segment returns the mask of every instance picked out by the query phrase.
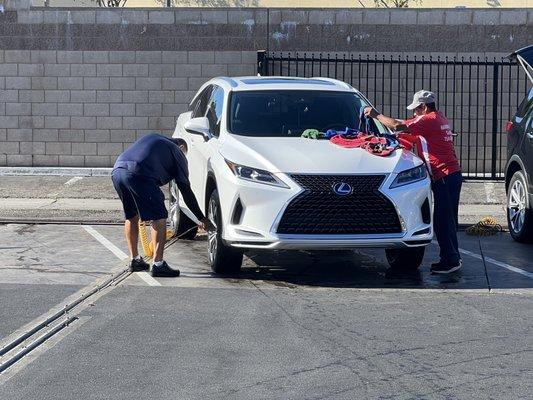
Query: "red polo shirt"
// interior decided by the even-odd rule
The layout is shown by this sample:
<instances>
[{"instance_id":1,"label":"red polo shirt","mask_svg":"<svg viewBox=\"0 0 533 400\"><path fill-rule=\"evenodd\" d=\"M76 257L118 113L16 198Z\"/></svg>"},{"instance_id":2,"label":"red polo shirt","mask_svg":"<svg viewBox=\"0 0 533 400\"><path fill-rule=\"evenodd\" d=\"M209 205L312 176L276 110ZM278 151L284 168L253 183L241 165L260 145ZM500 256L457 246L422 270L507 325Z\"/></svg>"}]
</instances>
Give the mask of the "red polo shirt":
<instances>
[{"instance_id":1,"label":"red polo shirt","mask_svg":"<svg viewBox=\"0 0 533 400\"><path fill-rule=\"evenodd\" d=\"M439 111L434 111L427 114L406 120L405 124L408 128L407 132L401 135L403 137L411 141L416 141L420 139L422 151L421 155L430 166L434 181L461 170L460 164L455 153L453 142L453 135L447 118Z\"/></svg>"}]
</instances>

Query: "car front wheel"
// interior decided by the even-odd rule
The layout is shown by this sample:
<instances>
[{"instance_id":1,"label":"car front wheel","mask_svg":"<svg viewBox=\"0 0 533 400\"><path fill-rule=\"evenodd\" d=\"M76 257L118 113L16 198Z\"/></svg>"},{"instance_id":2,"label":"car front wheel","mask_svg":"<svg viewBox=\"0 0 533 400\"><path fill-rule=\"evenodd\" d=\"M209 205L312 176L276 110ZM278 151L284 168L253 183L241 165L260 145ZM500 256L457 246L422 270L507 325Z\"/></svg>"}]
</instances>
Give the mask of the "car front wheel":
<instances>
[{"instance_id":1,"label":"car front wheel","mask_svg":"<svg viewBox=\"0 0 533 400\"><path fill-rule=\"evenodd\" d=\"M174 236L177 236L182 239L193 240L197 234L198 228L195 222L194 222L183 213L179 206L179 190L174 180L172 180L169 185L169 226Z\"/></svg>"},{"instance_id":2,"label":"car front wheel","mask_svg":"<svg viewBox=\"0 0 533 400\"><path fill-rule=\"evenodd\" d=\"M507 198L507 218L510 233L514 240L521 242L533 242L533 211L529 202L529 197L528 188L525 176L522 171L516 171L512 177L509 186Z\"/></svg>"},{"instance_id":3,"label":"car front wheel","mask_svg":"<svg viewBox=\"0 0 533 400\"><path fill-rule=\"evenodd\" d=\"M417 270L421 264L425 253L425 247L421 246L419 247L405 248L395 249L397 248L389 249L385 250L387 260L391 268L400 270L413 271Z\"/></svg>"},{"instance_id":4,"label":"car front wheel","mask_svg":"<svg viewBox=\"0 0 533 400\"><path fill-rule=\"evenodd\" d=\"M243 251L227 246L222 239L222 235L223 225L220 210L220 202L218 192L216 188L211 194L208 206L208 210L207 217L216 228L213 232L208 232L208 255L209 261L212 271L218 274L234 274L239 272L241 268L243 259Z\"/></svg>"}]
</instances>

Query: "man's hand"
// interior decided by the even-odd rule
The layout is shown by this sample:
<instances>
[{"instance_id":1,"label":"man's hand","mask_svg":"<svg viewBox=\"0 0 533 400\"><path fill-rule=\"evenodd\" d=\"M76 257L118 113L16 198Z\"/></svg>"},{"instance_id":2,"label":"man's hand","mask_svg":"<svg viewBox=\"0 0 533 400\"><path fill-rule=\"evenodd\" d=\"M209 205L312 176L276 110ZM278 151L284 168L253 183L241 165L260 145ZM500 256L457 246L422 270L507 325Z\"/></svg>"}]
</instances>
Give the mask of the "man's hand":
<instances>
[{"instance_id":1,"label":"man's hand","mask_svg":"<svg viewBox=\"0 0 533 400\"><path fill-rule=\"evenodd\" d=\"M380 113L372 107L365 107L363 111L365 116L376 119L388 128L394 131L404 131L408 129L404 122L384 115Z\"/></svg>"},{"instance_id":2,"label":"man's hand","mask_svg":"<svg viewBox=\"0 0 533 400\"><path fill-rule=\"evenodd\" d=\"M206 217L207 218L203 218L200 222L200 228L201 228L207 232L211 232L216 231L216 228L208 218Z\"/></svg>"},{"instance_id":3,"label":"man's hand","mask_svg":"<svg viewBox=\"0 0 533 400\"><path fill-rule=\"evenodd\" d=\"M364 110L364 114L366 117L375 118L380 114L374 108L370 107L365 107Z\"/></svg>"}]
</instances>

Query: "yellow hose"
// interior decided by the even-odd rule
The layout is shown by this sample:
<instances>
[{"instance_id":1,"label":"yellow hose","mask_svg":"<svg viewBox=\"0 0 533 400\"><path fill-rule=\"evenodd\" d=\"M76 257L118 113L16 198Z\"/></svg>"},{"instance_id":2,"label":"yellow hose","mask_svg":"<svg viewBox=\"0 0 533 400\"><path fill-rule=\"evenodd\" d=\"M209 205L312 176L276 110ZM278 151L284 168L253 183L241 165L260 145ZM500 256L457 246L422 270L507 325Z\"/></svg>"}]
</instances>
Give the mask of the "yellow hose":
<instances>
[{"instance_id":1,"label":"yellow hose","mask_svg":"<svg viewBox=\"0 0 533 400\"><path fill-rule=\"evenodd\" d=\"M139 219L139 231L141 243L145 259L146 258L152 258L154 254L154 249L153 242L150 240L148 231L150 230L150 227L146 225L146 222ZM168 229L166 231L166 239L167 241L172 238L173 234L172 230Z\"/></svg>"},{"instance_id":2,"label":"yellow hose","mask_svg":"<svg viewBox=\"0 0 533 400\"><path fill-rule=\"evenodd\" d=\"M141 243L145 259L146 258L152 258L153 256L153 249L150 241L148 235L146 224L145 222L139 219L139 231Z\"/></svg>"},{"instance_id":3,"label":"yellow hose","mask_svg":"<svg viewBox=\"0 0 533 400\"><path fill-rule=\"evenodd\" d=\"M494 235L503 231L502 227L494 218L490 217L486 217L477 223L467 228L465 231L466 234L472 236L490 236Z\"/></svg>"},{"instance_id":4,"label":"yellow hose","mask_svg":"<svg viewBox=\"0 0 533 400\"><path fill-rule=\"evenodd\" d=\"M173 237L173 233L172 230L168 229L167 228L166 235L166 239L167 241L171 239Z\"/></svg>"}]
</instances>

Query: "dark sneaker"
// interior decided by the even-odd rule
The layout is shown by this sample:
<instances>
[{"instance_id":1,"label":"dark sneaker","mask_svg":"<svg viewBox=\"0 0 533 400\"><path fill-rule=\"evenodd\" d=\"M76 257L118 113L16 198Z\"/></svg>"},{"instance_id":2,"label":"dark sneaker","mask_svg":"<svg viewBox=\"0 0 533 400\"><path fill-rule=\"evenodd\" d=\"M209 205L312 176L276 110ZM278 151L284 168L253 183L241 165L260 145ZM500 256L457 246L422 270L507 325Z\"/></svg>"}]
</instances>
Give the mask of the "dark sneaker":
<instances>
[{"instance_id":1,"label":"dark sneaker","mask_svg":"<svg viewBox=\"0 0 533 400\"><path fill-rule=\"evenodd\" d=\"M462 262L460 261L456 263L438 263L432 264L431 269L431 273L434 274L448 274L459 270L462 266Z\"/></svg>"},{"instance_id":2,"label":"dark sneaker","mask_svg":"<svg viewBox=\"0 0 533 400\"><path fill-rule=\"evenodd\" d=\"M442 261L438 261L440 262L433 263L431 264L430 269L433 270L435 268L439 268L443 266L443 265Z\"/></svg>"},{"instance_id":3,"label":"dark sneaker","mask_svg":"<svg viewBox=\"0 0 533 400\"><path fill-rule=\"evenodd\" d=\"M166 262L164 261L162 265L160 266L153 265L152 268L152 276L155 277L179 277L180 273L180 271L179 270L170 268Z\"/></svg>"},{"instance_id":4,"label":"dark sneaker","mask_svg":"<svg viewBox=\"0 0 533 400\"><path fill-rule=\"evenodd\" d=\"M134 272L145 271L149 270L149 264L147 263L141 258L140 260L135 259L131 260L129 267L130 271Z\"/></svg>"}]
</instances>

